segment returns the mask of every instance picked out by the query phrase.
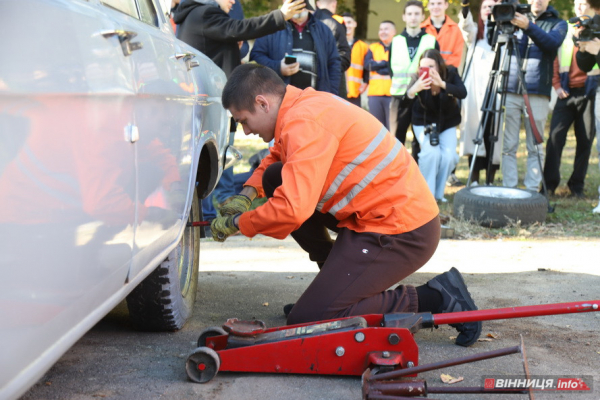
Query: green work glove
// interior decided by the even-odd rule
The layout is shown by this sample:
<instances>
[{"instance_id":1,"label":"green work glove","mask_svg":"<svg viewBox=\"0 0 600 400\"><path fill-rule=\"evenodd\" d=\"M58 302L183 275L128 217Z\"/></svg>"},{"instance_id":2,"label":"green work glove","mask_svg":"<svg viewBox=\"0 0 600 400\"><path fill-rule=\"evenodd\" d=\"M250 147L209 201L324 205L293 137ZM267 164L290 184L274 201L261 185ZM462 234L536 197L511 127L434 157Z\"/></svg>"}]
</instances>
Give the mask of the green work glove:
<instances>
[{"instance_id":1,"label":"green work glove","mask_svg":"<svg viewBox=\"0 0 600 400\"><path fill-rule=\"evenodd\" d=\"M230 197L226 199L220 207L219 211L222 216L234 215L236 214L245 212L249 210L252 203L249 197L239 194Z\"/></svg>"},{"instance_id":2,"label":"green work glove","mask_svg":"<svg viewBox=\"0 0 600 400\"><path fill-rule=\"evenodd\" d=\"M239 228L234 224L234 218L241 214L237 214L214 218L212 222L211 227L212 235L214 240L219 242L223 242L230 236L238 232Z\"/></svg>"}]
</instances>

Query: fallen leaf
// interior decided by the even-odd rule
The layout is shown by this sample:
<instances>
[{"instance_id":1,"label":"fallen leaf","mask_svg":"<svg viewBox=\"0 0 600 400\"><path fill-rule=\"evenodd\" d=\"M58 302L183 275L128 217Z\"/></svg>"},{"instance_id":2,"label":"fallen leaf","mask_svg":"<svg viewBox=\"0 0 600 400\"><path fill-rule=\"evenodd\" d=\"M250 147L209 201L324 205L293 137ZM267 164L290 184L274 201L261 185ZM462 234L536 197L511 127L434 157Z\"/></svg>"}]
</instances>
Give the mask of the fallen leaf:
<instances>
[{"instance_id":1,"label":"fallen leaf","mask_svg":"<svg viewBox=\"0 0 600 400\"><path fill-rule=\"evenodd\" d=\"M448 384L452 384L463 381L465 379L462 377L455 378L450 375L446 374L441 374L441 378L442 382Z\"/></svg>"},{"instance_id":2,"label":"fallen leaf","mask_svg":"<svg viewBox=\"0 0 600 400\"><path fill-rule=\"evenodd\" d=\"M497 334L493 333L488 333L486 336L490 338L495 339L499 338L499 336Z\"/></svg>"},{"instance_id":3,"label":"fallen leaf","mask_svg":"<svg viewBox=\"0 0 600 400\"><path fill-rule=\"evenodd\" d=\"M288 276L285 278L289 279L293 279L296 277L292 276Z\"/></svg>"},{"instance_id":4,"label":"fallen leaf","mask_svg":"<svg viewBox=\"0 0 600 400\"><path fill-rule=\"evenodd\" d=\"M493 341L492 339L488 338L480 338L476 341L481 342L489 342Z\"/></svg>"},{"instance_id":5,"label":"fallen leaf","mask_svg":"<svg viewBox=\"0 0 600 400\"><path fill-rule=\"evenodd\" d=\"M262 304L263 306L267 307L270 305L268 304L270 303L266 302Z\"/></svg>"},{"instance_id":6,"label":"fallen leaf","mask_svg":"<svg viewBox=\"0 0 600 400\"><path fill-rule=\"evenodd\" d=\"M450 340L454 340L458 337L456 336L450 336L449 338Z\"/></svg>"}]
</instances>

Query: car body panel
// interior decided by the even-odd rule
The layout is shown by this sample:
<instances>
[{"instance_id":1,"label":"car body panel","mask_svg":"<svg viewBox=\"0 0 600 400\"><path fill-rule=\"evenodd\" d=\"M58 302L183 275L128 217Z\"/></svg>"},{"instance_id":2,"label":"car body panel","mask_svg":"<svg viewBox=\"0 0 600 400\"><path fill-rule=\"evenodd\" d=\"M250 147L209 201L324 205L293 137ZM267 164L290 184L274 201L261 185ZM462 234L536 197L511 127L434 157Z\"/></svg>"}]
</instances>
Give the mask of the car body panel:
<instances>
[{"instance_id":1,"label":"car body panel","mask_svg":"<svg viewBox=\"0 0 600 400\"><path fill-rule=\"evenodd\" d=\"M4 0L0 16L0 33L11 40L0 41L0 183L0 270L6 284L0 294L0 399L15 399L36 382L69 347L141 282L178 242L184 230L200 165L212 165L211 182L203 184L211 191L221 173L229 122L219 100L225 81L224 73L202 54L176 39L158 5L155 27L108 8L96 0ZM135 31L143 47L126 56L116 31ZM200 66L189 69L185 61L170 57L185 51L195 54ZM214 157L209 164L198 162L206 147Z\"/></svg>"}]
</instances>

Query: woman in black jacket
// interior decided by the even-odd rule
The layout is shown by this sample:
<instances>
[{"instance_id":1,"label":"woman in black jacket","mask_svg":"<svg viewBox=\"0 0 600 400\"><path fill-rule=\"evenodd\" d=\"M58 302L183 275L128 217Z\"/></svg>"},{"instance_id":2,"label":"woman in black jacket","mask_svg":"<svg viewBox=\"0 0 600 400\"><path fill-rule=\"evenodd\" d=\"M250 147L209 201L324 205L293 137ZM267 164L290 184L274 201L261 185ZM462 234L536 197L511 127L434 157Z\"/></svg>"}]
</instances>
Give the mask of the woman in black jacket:
<instances>
[{"instance_id":1,"label":"woman in black jacket","mask_svg":"<svg viewBox=\"0 0 600 400\"><path fill-rule=\"evenodd\" d=\"M413 104L412 124L415 135L421 147L419 154L419 167L428 184L429 188L437 200L444 202L444 191L448 176L458 162L456 126L462 121L458 99L464 99L468 93L455 67L446 65L438 50L434 49L429 49L422 54L420 61L419 76L413 79L402 101L400 106L408 106L413 98L417 97Z\"/></svg>"}]
</instances>

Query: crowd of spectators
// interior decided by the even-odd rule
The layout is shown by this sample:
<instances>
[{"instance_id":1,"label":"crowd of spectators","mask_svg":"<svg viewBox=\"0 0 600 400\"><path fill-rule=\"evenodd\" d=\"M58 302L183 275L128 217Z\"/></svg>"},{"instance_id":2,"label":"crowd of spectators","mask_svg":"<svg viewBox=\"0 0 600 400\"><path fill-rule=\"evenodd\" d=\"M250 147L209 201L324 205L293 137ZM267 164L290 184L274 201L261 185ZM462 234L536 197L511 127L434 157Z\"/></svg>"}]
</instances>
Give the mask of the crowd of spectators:
<instances>
[{"instance_id":1,"label":"crowd of spectators","mask_svg":"<svg viewBox=\"0 0 600 400\"><path fill-rule=\"evenodd\" d=\"M229 73L241 60L240 48L244 40L256 38L248 60L272 68L285 82L301 89L309 87L334 94L368 110L404 145L411 125L413 135L412 154L436 199L443 203L445 187L459 182L454 174L460 156L468 157L470 185L498 184L553 195L561 183L560 168L562 156L570 126L574 126L576 150L572 173L565 183L572 197L584 198L585 181L593 142L600 123L600 111L596 96L598 87L600 39L579 41L580 27L565 22L547 0L529 0L530 12L523 14L517 10L508 24L514 29L509 32L511 46L498 44L498 38L505 35L506 26L497 26L491 17L493 8L500 0L482 0L475 19L468 0L463 0L456 21L447 14L448 0L429 0L426 10L420 0L406 0L402 14L406 29L398 33L392 20L381 20L379 27L379 40L370 44L355 37L356 19L351 13L336 14L337 0L317 0L315 8L307 1L303 10L298 2L283 1L282 13L244 20L228 15L233 0L189 0L175 8L178 36L206 53ZM525 174L520 179L516 165L522 122L525 126L527 155ZM574 10L578 17L600 12L600 0L574 0ZM190 19L215 1L221 13L218 18L190 24ZM501 68L508 69L504 89L489 84L493 72ZM508 67L499 65L500 55L508 48L514 49ZM553 92L557 99L547 135L545 131ZM493 97L493 108L504 113L482 111ZM502 171L502 182L494 182L498 170ZM480 176L482 170L486 173L485 182ZM592 212L600 213L600 203Z\"/></svg>"}]
</instances>

